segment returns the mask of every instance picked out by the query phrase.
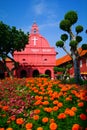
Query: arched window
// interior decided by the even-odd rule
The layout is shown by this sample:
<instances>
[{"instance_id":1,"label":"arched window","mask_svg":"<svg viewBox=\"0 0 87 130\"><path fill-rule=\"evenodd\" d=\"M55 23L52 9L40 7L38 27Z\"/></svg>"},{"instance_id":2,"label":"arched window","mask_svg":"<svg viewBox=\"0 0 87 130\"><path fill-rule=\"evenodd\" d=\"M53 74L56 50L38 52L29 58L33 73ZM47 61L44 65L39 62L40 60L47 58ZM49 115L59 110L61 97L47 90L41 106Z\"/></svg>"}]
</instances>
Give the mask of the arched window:
<instances>
[{"instance_id":1,"label":"arched window","mask_svg":"<svg viewBox=\"0 0 87 130\"><path fill-rule=\"evenodd\" d=\"M34 70L33 73L33 77L39 77L39 71L38 70Z\"/></svg>"}]
</instances>

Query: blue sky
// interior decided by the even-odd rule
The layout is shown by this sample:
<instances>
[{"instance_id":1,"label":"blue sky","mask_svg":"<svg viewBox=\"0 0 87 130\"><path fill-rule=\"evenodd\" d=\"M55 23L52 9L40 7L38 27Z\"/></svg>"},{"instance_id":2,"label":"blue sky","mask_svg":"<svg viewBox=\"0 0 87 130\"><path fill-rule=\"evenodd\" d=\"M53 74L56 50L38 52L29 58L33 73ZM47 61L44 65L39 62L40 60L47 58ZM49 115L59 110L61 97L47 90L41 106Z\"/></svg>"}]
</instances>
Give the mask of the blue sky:
<instances>
[{"instance_id":1,"label":"blue sky","mask_svg":"<svg viewBox=\"0 0 87 130\"><path fill-rule=\"evenodd\" d=\"M55 45L56 41L60 39L60 35L64 32L63 31L59 29L59 22L64 19L64 14L71 10L73 10L77 12L78 16L78 21L76 25L75 23L75 26L78 25L78 24L83 26L84 27L84 31L82 34L83 38L83 42L86 43L87 41L87 34L85 34L85 30L87 29L87 0L0 0L0 21L2 21L6 24L10 25L11 26L16 26L17 29L21 29L25 32L30 32L31 27L34 21L36 21L36 22L39 27L40 34L46 38L50 44L51 46L55 47L56 51L60 54L57 55L57 59L58 58L66 54L62 49L56 47ZM69 44L67 43L66 43L67 45Z\"/></svg>"}]
</instances>

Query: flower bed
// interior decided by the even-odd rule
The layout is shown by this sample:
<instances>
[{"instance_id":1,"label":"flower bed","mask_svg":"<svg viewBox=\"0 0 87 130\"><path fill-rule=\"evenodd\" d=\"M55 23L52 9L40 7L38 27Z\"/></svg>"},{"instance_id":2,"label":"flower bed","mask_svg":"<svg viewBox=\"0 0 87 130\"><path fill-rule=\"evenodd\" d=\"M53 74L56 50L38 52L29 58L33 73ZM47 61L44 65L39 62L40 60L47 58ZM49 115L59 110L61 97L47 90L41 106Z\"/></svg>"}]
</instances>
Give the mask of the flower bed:
<instances>
[{"instance_id":1,"label":"flower bed","mask_svg":"<svg viewBox=\"0 0 87 130\"><path fill-rule=\"evenodd\" d=\"M50 80L46 78L33 78L29 79L16 79L10 80L12 79L7 79L0 81L0 130L87 130L87 90L79 89L78 90L78 86L74 84L70 85L66 84L67 85L62 84L58 81Z\"/></svg>"}]
</instances>

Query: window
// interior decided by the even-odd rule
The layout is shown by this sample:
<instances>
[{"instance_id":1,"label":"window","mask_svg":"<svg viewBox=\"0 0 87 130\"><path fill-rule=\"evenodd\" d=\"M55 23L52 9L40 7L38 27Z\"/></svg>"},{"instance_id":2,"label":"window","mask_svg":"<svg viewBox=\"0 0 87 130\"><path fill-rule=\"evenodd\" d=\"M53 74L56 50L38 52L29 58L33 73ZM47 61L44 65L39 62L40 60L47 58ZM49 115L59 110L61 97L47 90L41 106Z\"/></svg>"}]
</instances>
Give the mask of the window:
<instances>
[{"instance_id":1,"label":"window","mask_svg":"<svg viewBox=\"0 0 87 130\"><path fill-rule=\"evenodd\" d=\"M47 61L47 59L44 59L44 61Z\"/></svg>"},{"instance_id":2,"label":"window","mask_svg":"<svg viewBox=\"0 0 87 130\"><path fill-rule=\"evenodd\" d=\"M80 67L82 67L82 60L80 60Z\"/></svg>"},{"instance_id":3,"label":"window","mask_svg":"<svg viewBox=\"0 0 87 130\"><path fill-rule=\"evenodd\" d=\"M34 35L36 33L36 29L34 29Z\"/></svg>"},{"instance_id":4,"label":"window","mask_svg":"<svg viewBox=\"0 0 87 130\"><path fill-rule=\"evenodd\" d=\"M25 59L21 59L24 61L25 61Z\"/></svg>"}]
</instances>

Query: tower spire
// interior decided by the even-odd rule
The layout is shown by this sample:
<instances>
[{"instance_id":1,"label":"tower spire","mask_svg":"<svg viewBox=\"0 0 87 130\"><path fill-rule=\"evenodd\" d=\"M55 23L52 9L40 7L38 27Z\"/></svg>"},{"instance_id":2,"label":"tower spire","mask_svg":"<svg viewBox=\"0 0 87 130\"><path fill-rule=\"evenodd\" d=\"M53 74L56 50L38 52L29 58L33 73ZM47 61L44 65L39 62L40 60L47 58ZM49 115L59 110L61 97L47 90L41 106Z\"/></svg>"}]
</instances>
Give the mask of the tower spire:
<instances>
[{"instance_id":1,"label":"tower spire","mask_svg":"<svg viewBox=\"0 0 87 130\"><path fill-rule=\"evenodd\" d=\"M37 26L36 22L35 20L32 26L31 31L32 34L36 34L39 33L38 24Z\"/></svg>"}]
</instances>

